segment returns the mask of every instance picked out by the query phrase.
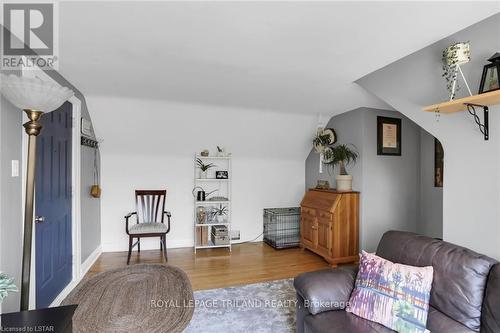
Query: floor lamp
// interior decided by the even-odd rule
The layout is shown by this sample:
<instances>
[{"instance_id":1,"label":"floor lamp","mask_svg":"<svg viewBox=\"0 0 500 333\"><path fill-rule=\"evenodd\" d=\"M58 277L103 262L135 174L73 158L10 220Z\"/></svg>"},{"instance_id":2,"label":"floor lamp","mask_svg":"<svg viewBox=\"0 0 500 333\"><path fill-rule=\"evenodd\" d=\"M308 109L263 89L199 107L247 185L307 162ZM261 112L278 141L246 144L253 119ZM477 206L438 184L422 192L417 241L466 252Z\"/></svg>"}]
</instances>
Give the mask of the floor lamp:
<instances>
[{"instance_id":1,"label":"floor lamp","mask_svg":"<svg viewBox=\"0 0 500 333\"><path fill-rule=\"evenodd\" d=\"M49 112L58 108L74 94L72 90L53 83L43 81L38 78L21 77L14 75L2 75L0 79L1 81L1 94L15 106L23 110L30 120L23 125L28 136L28 149L24 222L23 251L21 288L21 311L28 310L29 306L30 275L31 263L31 252L33 219L34 201L34 194L36 170L36 138L42 129L42 125L39 121L44 112Z\"/></svg>"}]
</instances>

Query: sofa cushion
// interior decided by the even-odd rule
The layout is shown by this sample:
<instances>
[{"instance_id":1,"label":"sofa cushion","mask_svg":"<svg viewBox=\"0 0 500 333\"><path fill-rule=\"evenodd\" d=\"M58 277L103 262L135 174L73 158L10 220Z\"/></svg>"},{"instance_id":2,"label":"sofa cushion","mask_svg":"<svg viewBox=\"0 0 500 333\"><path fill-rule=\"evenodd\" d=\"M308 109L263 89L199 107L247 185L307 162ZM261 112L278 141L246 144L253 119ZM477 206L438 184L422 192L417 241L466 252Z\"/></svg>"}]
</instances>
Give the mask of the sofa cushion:
<instances>
[{"instance_id":1,"label":"sofa cushion","mask_svg":"<svg viewBox=\"0 0 500 333\"><path fill-rule=\"evenodd\" d=\"M345 311L330 311L315 315L310 315L304 318L304 333L330 333L334 332L351 333L394 333L395 331L387 328L380 324L363 319Z\"/></svg>"},{"instance_id":2,"label":"sofa cushion","mask_svg":"<svg viewBox=\"0 0 500 333\"><path fill-rule=\"evenodd\" d=\"M500 264L496 264L492 269L489 274L485 297L483 304L482 313L482 322L481 333L495 333L500 332Z\"/></svg>"},{"instance_id":3,"label":"sofa cushion","mask_svg":"<svg viewBox=\"0 0 500 333\"><path fill-rule=\"evenodd\" d=\"M384 234L377 249L377 255L394 262L416 266L434 266L434 278L431 293L430 305L455 320L475 331L479 331L480 327L482 303L489 271L496 262L495 260L465 248L442 241L408 232L390 231Z\"/></svg>"},{"instance_id":4,"label":"sofa cushion","mask_svg":"<svg viewBox=\"0 0 500 333\"><path fill-rule=\"evenodd\" d=\"M335 269L327 269L318 271L303 273L294 279L294 286L297 292L304 300L303 306L312 314L317 314L326 311L343 309L347 306L355 281L357 270L357 266L342 266Z\"/></svg>"},{"instance_id":5,"label":"sofa cushion","mask_svg":"<svg viewBox=\"0 0 500 333\"><path fill-rule=\"evenodd\" d=\"M132 225L129 229L129 234L137 234L156 233L166 233L168 228L165 224L157 222L147 222L145 223L140 223Z\"/></svg>"},{"instance_id":6,"label":"sofa cushion","mask_svg":"<svg viewBox=\"0 0 500 333\"><path fill-rule=\"evenodd\" d=\"M427 324L427 329L432 332L445 333L474 333L474 331L470 329L458 322L452 319L441 312L434 308L430 307L428 315Z\"/></svg>"},{"instance_id":7,"label":"sofa cushion","mask_svg":"<svg viewBox=\"0 0 500 333\"><path fill-rule=\"evenodd\" d=\"M427 317L429 306L430 292L433 276L433 270L432 266L424 267L417 267L394 263L375 255L363 251L360 257L360 266L354 289L351 295L347 311L369 320L374 321L399 332L424 333L426 329Z\"/></svg>"}]
</instances>

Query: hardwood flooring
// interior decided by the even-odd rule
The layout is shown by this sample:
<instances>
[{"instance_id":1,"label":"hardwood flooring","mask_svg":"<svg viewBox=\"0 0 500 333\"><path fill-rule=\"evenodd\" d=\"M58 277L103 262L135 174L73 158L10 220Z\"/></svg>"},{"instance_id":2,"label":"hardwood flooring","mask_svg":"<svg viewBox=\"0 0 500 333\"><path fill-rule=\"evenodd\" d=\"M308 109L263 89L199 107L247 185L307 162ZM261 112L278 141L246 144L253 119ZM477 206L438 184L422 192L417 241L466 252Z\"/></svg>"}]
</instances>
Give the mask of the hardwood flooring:
<instances>
[{"instance_id":1,"label":"hardwood flooring","mask_svg":"<svg viewBox=\"0 0 500 333\"><path fill-rule=\"evenodd\" d=\"M276 250L262 242L235 244L230 253L228 249L207 249L199 250L195 255L192 248L168 249L168 263L184 270L189 277L194 290L200 290L209 289L295 277L301 273L329 267L328 263L318 256L308 251L304 251L299 248ZM127 252L114 252L110 253L103 253L85 276L89 277L97 273L115 268L126 267ZM155 250L143 251L139 254L133 250L130 264L145 263L166 263L159 249Z\"/></svg>"}]
</instances>

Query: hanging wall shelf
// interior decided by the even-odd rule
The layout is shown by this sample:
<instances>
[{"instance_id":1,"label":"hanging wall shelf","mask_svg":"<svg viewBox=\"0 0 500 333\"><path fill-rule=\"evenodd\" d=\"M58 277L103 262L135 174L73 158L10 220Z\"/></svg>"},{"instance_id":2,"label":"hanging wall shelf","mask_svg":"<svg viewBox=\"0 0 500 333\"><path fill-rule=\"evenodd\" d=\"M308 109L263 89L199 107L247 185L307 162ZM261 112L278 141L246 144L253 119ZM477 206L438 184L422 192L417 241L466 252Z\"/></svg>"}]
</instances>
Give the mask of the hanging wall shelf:
<instances>
[{"instance_id":1,"label":"hanging wall shelf","mask_svg":"<svg viewBox=\"0 0 500 333\"><path fill-rule=\"evenodd\" d=\"M460 112L466 110L473 116L475 121L484 137L485 141L489 139L489 123L488 118L489 106L497 104L500 104L500 90L493 91L481 94L475 95L440 103L425 107L423 110L427 112L448 113ZM483 108L483 122L476 112L476 108Z\"/></svg>"}]
</instances>

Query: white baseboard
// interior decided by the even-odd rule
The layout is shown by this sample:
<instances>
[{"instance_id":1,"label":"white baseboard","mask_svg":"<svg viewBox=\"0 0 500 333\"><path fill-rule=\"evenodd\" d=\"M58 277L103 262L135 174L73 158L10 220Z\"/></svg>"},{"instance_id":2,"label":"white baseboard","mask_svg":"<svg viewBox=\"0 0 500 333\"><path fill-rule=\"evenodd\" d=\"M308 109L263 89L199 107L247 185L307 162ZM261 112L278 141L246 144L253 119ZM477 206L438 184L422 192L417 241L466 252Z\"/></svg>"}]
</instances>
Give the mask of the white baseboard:
<instances>
[{"instance_id":1,"label":"white baseboard","mask_svg":"<svg viewBox=\"0 0 500 333\"><path fill-rule=\"evenodd\" d=\"M102 247L100 244L88 257L81 265L80 268L80 277L84 277L85 275L96 261L101 254L102 252Z\"/></svg>"},{"instance_id":2,"label":"white baseboard","mask_svg":"<svg viewBox=\"0 0 500 333\"><path fill-rule=\"evenodd\" d=\"M128 251L128 243L119 242L115 243L102 243L102 252L121 252ZM167 240L167 249L179 248L192 247L194 246L192 239L185 239L183 240ZM153 242L153 238L141 240L141 250L159 250L159 239ZM133 249L136 250L136 248Z\"/></svg>"},{"instance_id":3,"label":"white baseboard","mask_svg":"<svg viewBox=\"0 0 500 333\"><path fill-rule=\"evenodd\" d=\"M80 271L77 278L70 282L63 290L54 300L49 307L54 307L59 305L80 282L88 271L98 258L102 252L102 248L100 244L91 254L80 267Z\"/></svg>"}]
</instances>

